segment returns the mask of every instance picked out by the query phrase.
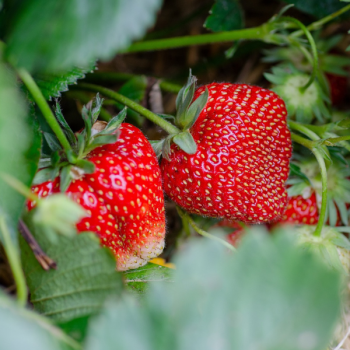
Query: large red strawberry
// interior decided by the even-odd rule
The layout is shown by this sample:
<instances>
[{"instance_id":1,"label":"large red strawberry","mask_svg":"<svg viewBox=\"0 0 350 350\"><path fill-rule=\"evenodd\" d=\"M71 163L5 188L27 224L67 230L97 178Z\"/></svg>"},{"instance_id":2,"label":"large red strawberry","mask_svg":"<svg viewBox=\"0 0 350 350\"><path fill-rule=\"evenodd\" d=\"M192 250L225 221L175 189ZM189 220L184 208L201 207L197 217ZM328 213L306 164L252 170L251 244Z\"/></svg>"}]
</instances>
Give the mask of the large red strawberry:
<instances>
[{"instance_id":1,"label":"large red strawberry","mask_svg":"<svg viewBox=\"0 0 350 350\"><path fill-rule=\"evenodd\" d=\"M182 117L183 111L192 107L201 96L208 94L208 98L198 117L188 130L192 136L196 146L193 154L186 153L178 147L179 143L175 138L167 157L163 157L161 165L165 192L174 201L189 212L212 217L221 217L251 223L267 222L282 216L286 207L287 195L284 185L288 177L291 152L291 138L286 121L287 113L284 102L273 92L259 87L243 84L213 83L198 88L193 96L189 96L191 88L184 89L179 95L177 102L178 108L177 125L183 127Z\"/></svg>"},{"instance_id":2,"label":"large red strawberry","mask_svg":"<svg viewBox=\"0 0 350 350\"><path fill-rule=\"evenodd\" d=\"M95 164L94 172L89 174L82 171L75 171L75 176L65 191L67 195L86 209L87 215L77 225L78 232L91 231L96 233L100 238L102 244L110 248L117 258L117 266L120 271L141 266L160 254L164 247L165 223L164 203L160 171L157 159L151 145L139 129L129 124L122 124L117 131L119 135L117 141L95 148L85 156L85 160ZM61 175L49 181L33 186L32 190L41 198L60 191L60 184L62 180L62 171ZM36 203L28 202L29 209L33 208ZM92 135L97 131L92 130Z\"/></svg>"}]
</instances>

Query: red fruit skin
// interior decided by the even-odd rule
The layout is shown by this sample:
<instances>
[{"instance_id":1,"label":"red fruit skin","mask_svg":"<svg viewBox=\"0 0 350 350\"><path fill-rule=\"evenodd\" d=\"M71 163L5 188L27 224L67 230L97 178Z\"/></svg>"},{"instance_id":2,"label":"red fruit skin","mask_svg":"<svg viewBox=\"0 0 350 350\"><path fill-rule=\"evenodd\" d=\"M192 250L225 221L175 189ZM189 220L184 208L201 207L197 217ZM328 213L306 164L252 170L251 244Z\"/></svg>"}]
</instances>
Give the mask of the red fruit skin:
<instances>
[{"instance_id":1,"label":"red fruit skin","mask_svg":"<svg viewBox=\"0 0 350 350\"><path fill-rule=\"evenodd\" d=\"M346 76L342 76L329 73L325 73L330 87L331 101L334 106L341 104L344 100L346 96L347 92L347 78Z\"/></svg>"},{"instance_id":2,"label":"red fruit skin","mask_svg":"<svg viewBox=\"0 0 350 350\"><path fill-rule=\"evenodd\" d=\"M287 113L284 101L273 92L259 87L242 84L214 83L196 89L194 100L208 88L209 94L208 102L190 131L198 146L197 152L193 155L187 154L174 144L171 146L170 161L163 158L161 165L165 192L175 202L189 212L211 217L219 217L251 223L261 223L277 219L283 215L287 200L287 195L284 185L289 173L289 162L292 150L290 133L286 121Z\"/></svg>"},{"instance_id":3,"label":"red fruit skin","mask_svg":"<svg viewBox=\"0 0 350 350\"><path fill-rule=\"evenodd\" d=\"M149 260L159 255L164 248L165 222L164 202L160 170L156 156L150 144L140 130L129 124L123 123L119 130L120 134L116 143L102 146L92 151L86 158L97 166L94 174L86 174L80 179L72 181L66 192L68 196L78 203L86 210L88 215L77 224L78 232L89 231L95 232L100 238L102 245L110 248L117 258L117 270L126 270L144 265ZM31 188L41 198L59 192L59 177ZM28 209L32 209L36 204L33 202L28 202Z\"/></svg>"},{"instance_id":4,"label":"red fruit skin","mask_svg":"<svg viewBox=\"0 0 350 350\"><path fill-rule=\"evenodd\" d=\"M311 225L315 225L318 221L319 218L317 202L315 193L313 192L309 198L305 199L301 195L290 197L287 207L282 219L278 223L298 224Z\"/></svg>"}]
</instances>

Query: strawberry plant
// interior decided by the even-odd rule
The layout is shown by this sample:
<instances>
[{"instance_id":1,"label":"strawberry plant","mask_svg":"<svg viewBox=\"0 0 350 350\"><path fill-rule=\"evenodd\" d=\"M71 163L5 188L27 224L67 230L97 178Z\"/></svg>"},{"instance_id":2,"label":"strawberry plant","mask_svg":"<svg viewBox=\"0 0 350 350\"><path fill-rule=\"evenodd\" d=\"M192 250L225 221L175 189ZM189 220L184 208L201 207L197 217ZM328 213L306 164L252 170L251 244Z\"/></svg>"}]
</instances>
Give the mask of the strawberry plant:
<instances>
[{"instance_id":1,"label":"strawberry plant","mask_svg":"<svg viewBox=\"0 0 350 350\"><path fill-rule=\"evenodd\" d=\"M350 255L350 108L348 97L350 5L343 1L286 0L268 3L221 0L163 2L159 0L47 1L40 0L0 1L0 349L90 350L127 349L279 349L302 350L350 349L349 296Z\"/></svg>"}]
</instances>

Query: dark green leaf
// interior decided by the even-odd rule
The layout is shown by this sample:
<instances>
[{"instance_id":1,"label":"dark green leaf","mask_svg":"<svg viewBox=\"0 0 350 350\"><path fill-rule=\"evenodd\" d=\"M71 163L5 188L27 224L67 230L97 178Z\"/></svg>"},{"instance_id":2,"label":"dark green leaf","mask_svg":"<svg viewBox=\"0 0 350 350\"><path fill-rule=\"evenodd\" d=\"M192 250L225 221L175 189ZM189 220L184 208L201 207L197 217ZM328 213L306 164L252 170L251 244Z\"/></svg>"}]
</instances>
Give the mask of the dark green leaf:
<instances>
[{"instance_id":1,"label":"dark green leaf","mask_svg":"<svg viewBox=\"0 0 350 350\"><path fill-rule=\"evenodd\" d=\"M147 78L144 76L137 76L129 80L120 88L118 92L123 95L133 100L134 101L139 102L143 100L145 92L147 85Z\"/></svg>"},{"instance_id":2,"label":"dark green leaf","mask_svg":"<svg viewBox=\"0 0 350 350\"><path fill-rule=\"evenodd\" d=\"M77 83L77 80L85 78L85 73L90 72L94 69L94 63L92 66L91 64L84 68L75 67L69 71L64 73L44 73L34 76L36 82L42 92L44 96L47 100L51 100L52 98L56 98L61 96L61 92L68 91L69 85Z\"/></svg>"},{"instance_id":3,"label":"dark green leaf","mask_svg":"<svg viewBox=\"0 0 350 350\"><path fill-rule=\"evenodd\" d=\"M127 112L127 110L125 107L124 109L109 121L105 129L108 133L108 130L110 133L110 130L119 128L121 124L124 120L126 116Z\"/></svg>"},{"instance_id":4,"label":"dark green leaf","mask_svg":"<svg viewBox=\"0 0 350 350\"><path fill-rule=\"evenodd\" d=\"M44 137L51 151L52 152L56 152L62 149L62 147L57 138L53 133L47 132L43 132Z\"/></svg>"},{"instance_id":5,"label":"dark green leaf","mask_svg":"<svg viewBox=\"0 0 350 350\"><path fill-rule=\"evenodd\" d=\"M197 145L193 138L193 136L187 131L177 134L173 137L173 142L179 146L183 151L189 154L195 154L197 150Z\"/></svg>"},{"instance_id":6,"label":"dark green leaf","mask_svg":"<svg viewBox=\"0 0 350 350\"><path fill-rule=\"evenodd\" d=\"M79 342L83 341L87 333L88 323L90 317L88 316L84 316L82 317L76 318L70 321L62 323L57 324L64 332L75 340Z\"/></svg>"},{"instance_id":7,"label":"dark green leaf","mask_svg":"<svg viewBox=\"0 0 350 350\"><path fill-rule=\"evenodd\" d=\"M89 148L91 147L95 147L107 144L112 144L116 142L117 140L117 135L113 134L108 134L110 135L103 135L95 137L91 143L90 142Z\"/></svg>"},{"instance_id":8,"label":"dark green leaf","mask_svg":"<svg viewBox=\"0 0 350 350\"><path fill-rule=\"evenodd\" d=\"M67 339L69 339L61 330L53 325L46 319L34 313L23 308L19 308L10 298L0 291L0 330L1 348L5 350L15 350L19 349L34 350L63 350L63 343L67 344ZM72 345L64 349L76 349L80 347L72 340L68 342Z\"/></svg>"},{"instance_id":9,"label":"dark green leaf","mask_svg":"<svg viewBox=\"0 0 350 350\"><path fill-rule=\"evenodd\" d=\"M87 160L83 159L79 159L76 163L76 166L80 168L85 172L83 173L89 174L93 174L95 171L95 167L94 163L91 162Z\"/></svg>"},{"instance_id":10,"label":"dark green leaf","mask_svg":"<svg viewBox=\"0 0 350 350\"><path fill-rule=\"evenodd\" d=\"M201 113L206 104L208 100L208 97L209 93L207 88L195 101L191 104L186 113L186 117L184 120L184 130L187 130L191 128L198 118L199 114Z\"/></svg>"},{"instance_id":11,"label":"dark green leaf","mask_svg":"<svg viewBox=\"0 0 350 350\"><path fill-rule=\"evenodd\" d=\"M163 114L157 113L157 115L164 119L169 120L175 120L175 117L172 115L167 114Z\"/></svg>"},{"instance_id":12,"label":"dark green leaf","mask_svg":"<svg viewBox=\"0 0 350 350\"><path fill-rule=\"evenodd\" d=\"M56 117L58 121L63 128L64 131L71 145L74 145L76 142L76 138L73 131L72 130L66 121L62 113L60 105L58 101L56 99L56 109L55 111Z\"/></svg>"},{"instance_id":13,"label":"dark green leaf","mask_svg":"<svg viewBox=\"0 0 350 350\"><path fill-rule=\"evenodd\" d=\"M93 233L82 233L69 238L57 234L57 244L53 244L45 235L39 235L31 223L27 221L28 226L41 247L57 264L57 270L44 271L35 258L31 250L25 241L21 240L22 259L25 261L24 268L28 285L31 293L31 301L35 310L59 322L64 322L99 311L103 303L108 296L119 294L121 287L121 276L116 270L116 261L108 249L100 247L98 238Z\"/></svg>"},{"instance_id":14,"label":"dark green leaf","mask_svg":"<svg viewBox=\"0 0 350 350\"><path fill-rule=\"evenodd\" d=\"M295 232L289 234L277 233L272 237L262 230L246 236L235 254L229 255L224 248L209 240L203 240L186 248L176 262L175 283L153 283L143 299L143 308L130 297L120 301L110 300L101 314L90 322L90 330L86 343L86 350L138 349L149 350L167 349L171 350L214 349L226 350L239 349L298 350L322 350L327 347L340 311L340 277L338 271L331 271L312 254L304 252L293 243ZM134 326L130 337L130 325Z\"/></svg>"},{"instance_id":15,"label":"dark green leaf","mask_svg":"<svg viewBox=\"0 0 350 350\"><path fill-rule=\"evenodd\" d=\"M149 141L157 157L160 157L162 155L162 151L165 139L162 140L154 140L156 141L151 140Z\"/></svg>"},{"instance_id":16,"label":"dark green leaf","mask_svg":"<svg viewBox=\"0 0 350 350\"><path fill-rule=\"evenodd\" d=\"M124 277L124 281L126 285L129 290L138 294L144 294L149 288L149 283L163 283L165 282L170 283L174 281L173 278L174 270L167 267L162 266L155 264L149 263L144 266L137 269L127 271L123 273Z\"/></svg>"},{"instance_id":17,"label":"dark green leaf","mask_svg":"<svg viewBox=\"0 0 350 350\"><path fill-rule=\"evenodd\" d=\"M308 183L310 183L310 181L307 176L303 173L298 165L294 163L291 163L290 166L290 172L289 176L291 177L295 176L303 180Z\"/></svg>"},{"instance_id":18,"label":"dark green leaf","mask_svg":"<svg viewBox=\"0 0 350 350\"><path fill-rule=\"evenodd\" d=\"M215 32L235 30L236 29L240 29L244 27L244 20L243 11L241 6L238 0L216 0L214 5L210 12L210 14L206 20L204 24L205 27Z\"/></svg>"},{"instance_id":19,"label":"dark green leaf","mask_svg":"<svg viewBox=\"0 0 350 350\"><path fill-rule=\"evenodd\" d=\"M5 22L6 26L5 40L7 44L6 55L10 61L17 66L24 67L32 71L36 70L52 72L71 70L74 66L88 66L89 63L98 59L109 59L117 52L126 49L132 41L142 37L148 27L153 24L156 12L160 9L161 0L106 0L94 1L84 0L78 1L64 0L59 1L33 0L25 0L20 2L13 2L13 6L7 11L1 22Z\"/></svg>"},{"instance_id":20,"label":"dark green leaf","mask_svg":"<svg viewBox=\"0 0 350 350\"><path fill-rule=\"evenodd\" d=\"M0 62L0 104L1 108L0 119L0 174L5 173L17 179L29 187L35 174L40 154L41 138L35 121L33 119L31 127L29 125L29 116L26 112L25 101L17 86L15 77L8 67ZM6 217L8 225L11 229L16 230L17 224L25 203L25 198L9 185L0 177L0 210Z\"/></svg>"},{"instance_id":21,"label":"dark green leaf","mask_svg":"<svg viewBox=\"0 0 350 350\"><path fill-rule=\"evenodd\" d=\"M36 173L36 174L33 181L33 185L41 184L42 183L53 179L58 176L59 170L60 169L56 168L48 167L50 168L46 168L42 169Z\"/></svg>"},{"instance_id":22,"label":"dark green leaf","mask_svg":"<svg viewBox=\"0 0 350 350\"><path fill-rule=\"evenodd\" d=\"M170 160L169 156L170 152L171 142L174 135L169 135L169 136L165 138L163 143L162 150L162 157L169 161Z\"/></svg>"},{"instance_id":23,"label":"dark green leaf","mask_svg":"<svg viewBox=\"0 0 350 350\"><path fill-rule=\"evenodd\" d=\"M317 18L321 18L326 16L341 9L345 5L336 0L322 0L321 4L319 0L282 0L289 4L294 4L295 7L301 11L311 15Z\"/></svg>"},{"instance_id":24,"label":"dark green leaf","mask_svg":"<svg viewBox=\"0 0 350 350\"><path fill-rule=\"evenodd\" d=\"M66 191L70 184L73 179L71 175L71 172L72 166L70 165L63 167L60 173L60 190L63 194Z\"/></svg>"}]
</instances>

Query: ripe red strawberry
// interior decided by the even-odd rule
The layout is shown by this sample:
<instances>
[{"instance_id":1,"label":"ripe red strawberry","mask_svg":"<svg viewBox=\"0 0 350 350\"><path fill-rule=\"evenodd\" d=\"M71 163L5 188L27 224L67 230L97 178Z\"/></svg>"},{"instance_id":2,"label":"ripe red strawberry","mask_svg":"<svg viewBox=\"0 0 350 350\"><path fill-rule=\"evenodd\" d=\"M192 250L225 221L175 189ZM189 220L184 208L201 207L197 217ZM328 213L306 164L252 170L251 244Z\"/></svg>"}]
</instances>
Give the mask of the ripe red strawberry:
<instances>
[{"instance_id":1,"label":"ripe red strawberry","mask_svg":"<svg viewBox=\"0 0 350 350\"><path fill-rule=\"evenodd\" d=\"M196 89L193 102L208 91L208 100L195 122L189 130L197 146L195 154L187 154L176 145L172 145L167 160L163 157L161 166L166 194L174 201L189 212L212 217L221 217L251 223L267 222L282 216L286 207L287 195L284 185L288 177L291 152L291 138L286 121L287 113L284 102L273 92L259 87L243 84L213 83Z\"/></svg>"},{"instance_id":2,"label":"ripe red strawberry","mask_svg":"<svg viewBox=\"0 0 350 350\"><path fill-rule=\"evenodd\" d=\"M96 148L87 155L85 159L95 164L95 172L91 174L83 174L77 179L72 181L65 193L87 210L88 215L77 224L77 231L91 231L96 233L100 238L102 244L110 248L117 258L117 269L122 270L136 268L145 264L151 259L159 255L164 247L165 223L164 203L159 165L152 147L140 130L129 124L122 124L119 129L119 138L115 143L109 144ZM60 177L56 177L53 181L48 181L32 187L32 191L41 198L59 192ZM29 209L34 207L36 203L28 202Z\"/></svg>"},{"instance_id":3,"label":"ripe red strawberry","mask_svg":"<svg viewBox=\"0 0 350 350\"><path fill-rule=\"evenodd\" d=\"M317 223L319 215L318 214L318 209L315 192L313 192L310 197L305 199L300 195L294 196L290 198L288 203L287 208L282 218L278 223L301 224L309 225L313 225Z\"/></svg>"},{"instance_id":4,"label":"ripe red strawberry","mask_svg":"<svg viewBox=\"0 0 350 350\"><path fill-rule=\"evenodd\" d=\"M329 84L331 97L332 105L336 106L337 105L341 104L344 100L346 96L347 90L347 76L338 75L330 73L325 73L326 76Z\"/></svg>"}]
</instances>

